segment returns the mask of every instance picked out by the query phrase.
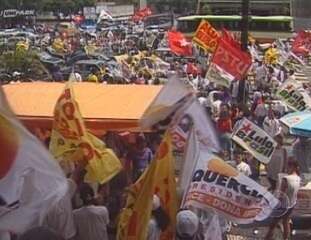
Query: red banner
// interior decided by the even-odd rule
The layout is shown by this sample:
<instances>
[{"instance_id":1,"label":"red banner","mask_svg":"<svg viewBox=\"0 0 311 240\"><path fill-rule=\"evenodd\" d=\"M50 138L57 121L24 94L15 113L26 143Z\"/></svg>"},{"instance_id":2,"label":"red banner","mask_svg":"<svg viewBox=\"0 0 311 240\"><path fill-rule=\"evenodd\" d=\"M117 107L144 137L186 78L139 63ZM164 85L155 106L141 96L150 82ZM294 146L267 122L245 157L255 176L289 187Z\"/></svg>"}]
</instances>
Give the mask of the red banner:
<instances>
[{"instance_id":1,"label":"red banner","mask_svg":"<svg viewBox=\"0 0 311 240\"><path fill-rule=\"evenodd\" d=\"M244 77L252 63L251 58L251 56L247 53L243 52L240 48L237 47L237 45L227 41L222 38L219 42L218 46L214 54L212 62L213 63L217 65L231 75L240 80Z\"/></svg>"},{"instance_id":2,"label":"red banner","mask_svg":"<svg viewBox=\"0 0 311 240\"><path fill-rule=\"evenodd\" d=\"M152 13L152 12L150 8L149 7L145 7L145 8L139 10L134 14L133 19L134 22L138 22L143 20L145 18L153 14Z\"/></svg>"}]
</instances>

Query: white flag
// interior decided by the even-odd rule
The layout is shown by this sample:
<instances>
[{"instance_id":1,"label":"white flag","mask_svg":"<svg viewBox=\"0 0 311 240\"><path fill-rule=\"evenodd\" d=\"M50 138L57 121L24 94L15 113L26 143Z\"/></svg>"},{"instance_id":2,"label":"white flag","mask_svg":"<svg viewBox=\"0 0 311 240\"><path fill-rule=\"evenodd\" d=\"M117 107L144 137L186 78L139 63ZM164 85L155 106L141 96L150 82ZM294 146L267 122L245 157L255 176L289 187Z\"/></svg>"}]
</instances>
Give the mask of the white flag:
<instances>
[{"instance_id":1,"label":"white flag","mask_svg":"<svg viewBox=\"0 0 311 240\"><path fill-rule=\"evenodd\" d=\"M151 128L158 125L171 126L181 126L186 134L184 138L179 141L185 141L190 132L191 125L194 124L196 127L196 133L200 142L207 148L214 152L220 150L217 134L207 114L196 98L192 89L176 78L173 78L169 80L168 84L164 86L160 93L155 100L143 115L141 122L142 128ZM181 123L185 120L186 124Z\"/></svg>"},{"instance_id":2,"label":"white flag","mask_svg":"<svg viewBox=\"0 0 311 240\"><path fill-rule=\"evenodd\" d=\"M0 88L0 183L0 231L17 233L21 233L31 227L39 226L42 222L48 210L58 201L62 198L67 190L66 180L58 164L43 145L21 125L9 108L1 88Z\"/></svg>"},{"instance_id":3,"label":"white flag","mask_svg":"<svg viewBox=\"0 0 311 240\"><path fill-rule=\"evenodd\" d=\"M204 239L207 240L222 240L222 233L220 225L219 218L217 214L214 214L210 222L206 232L204 234Z\"/></svg>"},{"instance_id":4,"label":"white flag","mask_svg":"<svg viewBox=\"0 0 311 240\"><path fill-rule=\"evenodd\" d=\"M188 143L187 152L193 151L191 152L197 151L196 155L197 159L190 158L185 160L186 162L191 161L195 161L196 165L186 191L182 207L191 207L203 210L213 209L220 215L230 220L240 224L247 224L256 221L261 221L266 218L271 214L273 208L277 205L278 201L271 193L254 181L241 173L221 159L207 150L199 140L195 143Z\"/></svg>"}]
</instances>

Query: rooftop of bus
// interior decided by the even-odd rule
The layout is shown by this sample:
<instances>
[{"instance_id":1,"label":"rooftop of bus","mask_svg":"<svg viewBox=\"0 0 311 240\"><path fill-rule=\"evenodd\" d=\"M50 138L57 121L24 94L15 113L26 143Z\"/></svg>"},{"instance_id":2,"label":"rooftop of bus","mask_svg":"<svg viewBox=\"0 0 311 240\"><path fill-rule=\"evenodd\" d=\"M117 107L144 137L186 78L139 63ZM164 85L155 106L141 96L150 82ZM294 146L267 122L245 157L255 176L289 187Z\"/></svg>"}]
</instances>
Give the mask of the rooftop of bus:
<instances>
[{"instance_id":1,"label":"rooftop of bus","mask_svg":"<svg viewBox=\"0 0 311 240\"><path fill-rule=\"evenodd\" d=\"M189 21L193 20L206 19L216 21L230 21L234 20L238 21L242 19L242 17L238 15L192 15L190 16L186 16L180 17L179 16L178 21ZM251 19L256 21L260 21L265 22L263 21L272 22L291 22L293 19L293 17L287 16L250 16Z\"/></svg>"}]
</instances>

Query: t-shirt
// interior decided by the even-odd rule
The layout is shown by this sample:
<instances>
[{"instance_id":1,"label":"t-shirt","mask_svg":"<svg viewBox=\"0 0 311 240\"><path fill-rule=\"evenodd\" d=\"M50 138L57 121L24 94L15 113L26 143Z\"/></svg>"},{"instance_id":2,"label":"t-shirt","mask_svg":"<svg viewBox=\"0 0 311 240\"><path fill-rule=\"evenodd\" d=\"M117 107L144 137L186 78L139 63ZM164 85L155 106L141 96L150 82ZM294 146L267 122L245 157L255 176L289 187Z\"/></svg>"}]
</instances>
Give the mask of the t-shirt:
<instances>
[{"instance_id":1,"label":"t-shirt","mask_svg":"<svg viewBox=\"0 0 311 240\"><path fill-rule=\"evenodd\" d=\"M232 130L232 122L230 117L222 119L218 119L217 124L217 129L222 133L230 133Z\"/></svg>"},{"instance_id":2,"label":"t-shirt","mask_svg":"<svg viewBox=\"0 0 311 240\"><path fill-rule=\"evenodd\" d=\"M73 211L74 220L77 230L77 234L74 240L108 240L107 226L109 223L109 216L107 208L103 206L86 206L79 209Z\"/></svg>"},{"instance_id":3,"label":"t-shirt","mask_svg":"<svg viewBox=\"0 0 311 240\"><path fill-rule=\"evenodd\" d=\"M92 82L98 83L98 77L96 75L92 74L88 76L87 81Z\"/></svg>"},{"instance_id":4,"label":"t-shirt","mask_svg":"<svg viewBox=\"0 0 311 240\"><path fill-rule=\"evenodd\" d=\"M252 173L249 165L246 163L242 161L243 162L239 163L236 167L238 171L242 173L246 176L250 176Z\"/></svg>"},{"instance_id":5,"label":"t-shirt","mask_svg":"<svg viewBox=\"0 0 311 240\"><path fill-rule=\"evenodd\" d=\"M68 179L68 190L64 197L49 211L44 221L44 225L58 233L60 233L63 238L68 239L74 237L76 233L76 229L74 225L73 217L73 213L71 201L76 191L77 187L74 181L70 179Z\"/></svg>"},{"instance_id":6,"label":"t-shirt","mask_svg":"<svg viewBox=\"0 0 311 240\"><path fill-rule=\"evenodd\" d=\"M267 116L264 120L263 125L263 127L266 133L267 133L272 137L274 137L280 133L281 129L281 127L279 121L276 119L271 119L268 117Z\"/></svg>"},{"instance_id":7,"label":"t-shirt","mask_svg":"<svg viewBox=\"0 0 311 240\"><path fill-rule=\"evenodd\" d=\"M272 156L271 155L271 159L267 166L267 173L268 177L276 181L278 180L278 174L283 172L285 161L286 154L286 150L283 148L276 148Z\"/></svg>"},{"instance_id":8,"label":"t-shirt","mask_svg":"<svg viewBox=\"0 0 311 240\"><path fill-rule=\"evenodd\" d=\"M151 161L153 157L153 155L151 149L146 147L141 151L137 151L130 153L129 157L133 162L134 167L137 169L146 169Z\"/></svg>"},{"instance_id":9,"label":"t-shirt","mask_svg":"<svg viewBox=\"0 0 311 240\"><path fill-rule=\"evenodd\" d=\"M297 175L295 175L291 174L293 175L288 175L284 177L287 181L287 185L288 187L286 193L289 201L289 205L288 208L290 208L294 207L297 201L297 194L299 190L300 186L301 178Z\"/></svg>"}]
</instances>

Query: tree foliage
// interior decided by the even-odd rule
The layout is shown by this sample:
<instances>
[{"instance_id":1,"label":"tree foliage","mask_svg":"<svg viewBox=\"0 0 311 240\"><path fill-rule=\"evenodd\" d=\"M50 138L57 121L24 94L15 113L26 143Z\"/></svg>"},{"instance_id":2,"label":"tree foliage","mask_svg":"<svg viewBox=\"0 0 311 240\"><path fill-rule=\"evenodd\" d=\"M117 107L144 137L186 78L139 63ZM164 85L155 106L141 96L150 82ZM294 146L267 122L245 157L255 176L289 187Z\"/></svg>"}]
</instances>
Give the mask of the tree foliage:
<instances>
[{"instance_id":1,"label":"tree foliage","mask_svg":"<svg viewBox=\"0 0 311 240\"><path fill-rule=\"evenodd\" d=\"M83 9L84 6L94 6L96 2L96 0L0 0L0 9L24 9L34 9L38 11L52 11L54 12L73 13Z\"/></svg>"}]
</instances>

